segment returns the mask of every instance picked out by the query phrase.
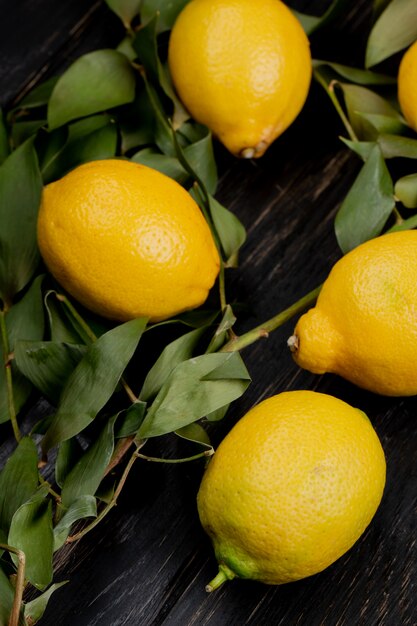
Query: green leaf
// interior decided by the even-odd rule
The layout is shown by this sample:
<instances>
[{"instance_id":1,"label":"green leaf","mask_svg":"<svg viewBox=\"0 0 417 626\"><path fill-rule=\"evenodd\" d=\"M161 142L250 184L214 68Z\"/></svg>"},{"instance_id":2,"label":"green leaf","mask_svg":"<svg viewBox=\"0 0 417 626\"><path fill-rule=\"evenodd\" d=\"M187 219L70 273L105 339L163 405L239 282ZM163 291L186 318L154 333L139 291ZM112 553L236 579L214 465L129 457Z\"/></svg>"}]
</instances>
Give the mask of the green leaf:
<instances>
[{"instance_id":1,"label":"green leaf","mask_svg":"<svg viewBox=\"0 0 417 626\"><path fill-rule=\"evenodd\" d=\"M157 35L158 23L158 15L155 15L151 21L141 28L136 34L132 42L133 48L137 52L138 58L142 65L148 81L152 83L154 87L161 88L166 96L170 99L174 106L173 121L173 126L175 129L180 127L183 122L189 118L189 114L185 110L181 102L178 98L173 87L169 73L166 68L161 62L158 53Z\"/></svg>"},{"instance_id":2,"label":"green leaf","mask_svg":"<svg viewBox=\"0 0 417 626\"><path fill-rule=\"evenodd\" d=\"M48 590L43 593L35 599L29 602L25 603L24 608L24 614L26 620L30 620L30 625L34 624L41 619L47 607L49 600L53 593L67 583L69 581L62 581L64 582L57 583L50 586Z\"/></svg>"},{"instance_id":3,"label":"green leaf","mask_svg":"<svg viewBox=\"0 0 417 626\"><path fill-rule=\"evenodd\" d=\"M392 122L402 127L403 120L399 112L395 110L389 102L374 92L362 86L352 85L344 83L340 83L343 92L350 121L356 134L360 139L371 140L376 138L378 134L377 129L371 121L366 119L366 115L377 116L383 116L387 118L392 118Z\"/></svg>"},{"instance_id":4,"label":"green leaf","mask_svg":"<svg viewBox=\"0 0 417 626\"><path fill-rule=\"evenodd\" d=\"M52 511L52 503L44 498L44 494L40 493L34 496L17 510L12 518L8 540L9 544L23 551L26 556L26 577L36 588L43 589L52 581L53 573L52 566L53 544ZM16 557L12 557L16 565L17 563Z\"/></svg>"},{"instance_id":5,"label":"green leaf","mask_svg":"<svg viewBox=\"0 0 417 626\"><path fill-rule=\"evenodd\" d=\"M138 88L135 100L129 105L119 108L117 112L117 117L120 129L121 141L121 153L124 154L134 148L155 143L154 136L155 118L153 108L145 89L144 83L142 88Z\"/></svg>"},{"instance_id":6,"label":"green leaf","mask_svg":"<svg viewBox=\"0 0 417 626\"><path fill-rule=\"evenodd\" d=\"M227 305L225 309L221 320L207 349L205 353L212 353L218 351L225 341L227 336L228 331L232 328L236 320L236 318L230 305Z\"/></svg>"},{"instance_id":7,"label":"green leaf","mask_svg":"<svg viewBox=\"0 0 417 626\"><path fill-rule=\"evenodd\" d=\"M5 318L10 353L14 352L16 341L21 337L32 339L42 339L44 330L44 321L41 288L43 276L38 276L33 282L30 288L23 297L10 309ZM16 360L12 359L11 366L13 385L13 399L16 412L18 413L27 400L32 390L32 386L29 382L20 372L16 366ZM2 364L0 368L0 423L8 421L10 417L6 379L6 370L4 366L4 356L2 347L0 345L0 359Z\"/></svg>"},{"instance_id":8,"label":"green leaf","mask_svg":"<svg viewBox=\"0 0 417 626\"><path fill-rule=\"evenodd\" d=\"M209 437L205 429L200 424L196 423L192 423L177 430L176 433L178 436L189 441L197 443L207 448L212 448L211 442Z\"/></svg>"},{"instance_id":9,"label":"green leaf","mask_svg":"<svg viewBox=\"0 0 417 626\"><path fill-rule=\"evenodd\" d=\"M406 230L411 229L413 229L417 227L417 215L413 215L412 217L402 221L401 223L396 224L390 228L387 232L393 232Z\"/></svg>"},{"instance_id":10,"label":"green leaf","mask_svg":"<svg viewBox=\"0 0 417 626\"><path fill-rule=\"evenodd\" d=\"M156 91L149 81L144 76L144 80L146 89L146 96L149 101L154 117L154 133L153 140L161 151L165 154L174 157L178 156L173 140L173 132L159 97Z\"/></svg>"},{"instance_id":11,"label":"green leaf","mask_svg":"<svg viewBox=\"0 0 417 626\"><path fill-rule=\"evenodd\" d=\"M11 131L12 144L15 148L19 146L29 139L36 135L39 130L46 125L47 121L43 119L42 120L20 121L13 124Z\"/></svg>"},{"instance_id":12,"label":"green leaf","mask_svg":"<svg viewBox=\"0 0 417 626\"><path fill-rule=\"evenodd\" d=\"M136 401L127 409L122 411L118 414L117 425L117 430L115 434L115 438L125 438L136 434L143 421L146 410L146 403L141 401Z\"/></svg>"},{"instance_id":13,"label":"green leaf","mask_svg":"<svg viewBox=\"0 0 417 626\"><path fill-rule=\"evenodd\" d=\"M205 329L206 328L202 327L183 335L166 346L155 363L149 371L144 382L140 395L140 399L147 401L157 394L175 367L179 364L189 359L192 355Z\"/></svg>"},{"instance_id":14,"label":"green leaf","mask_svg":"<svg viewBox=\"0 0 417 626\"><path fill-rule=\"evenodd\" d=\"M382 12L391 1L392 0L374 0L373 3L373 18L376 19Z\"/></svg>"},{"instance_id":15,"label":"green leaf","mask_svg":"<svg viewBox=\"0 0 417 626\"><path fill-rule=\"evenodd\" d=\"M396 183L394 191L396 196L402 203L406 207L410 209L417 208L417 174L415 173L399 178Z\"/></svg>"},{"instance_id":16,"label":"green leaf","mask_svg":"<svg viewBox=\"0 0 417 626\"><path fill-rule=\"evenodd\" d=\"M122 53L109 49L103 49L86 54L75 61L59 79L51 96L48 107L48 122L50 129L55 129L72 120L128 103L134 99L135 91L135 79L132 67L127 59Z\"/></svg>"},{"instance_id":17,"label":"green leaf","mask_svg":"<svg viewBox=\"0 0 417 626\"><path fill-rule=\"evenodd\" d=\"M136 59L137 55L132 45L132 37L128 34L118 45L116 49L120 53L124 54L129 61L133 61Z\"/></svg>"},{"instance_id":18,"label":"green leaf","mask_svg":"<svg viewBox=\"0 0 417 626\"><path fill-rule=\"evenodd\" d=\"M42 339L44 331L44 318L42 302L41 285L44 276L39 276L33 282L30 288L22 298L6 313L5 320L8 337L9 350L11 354L15 349L16 342L19 338L36 339ZM20 372L16 366L16 362L14 358L11 363L13 391L13 397L16 413L20 410L30 395L32 386L29 382ZM1 364L0 371L0 423L7 422L10 418L8 403L5 367ZM5 362L2 348L0 346L0 359L2 364Z\"/></svg>"},{"instance_id":19,"label":"green leaf","mask_svg":"<svg viewBox=\"0 0 417 626\"><path fill-rule=\"evenodd\" d=\"M6 324L7 328L10 352L14 351L15 347L17 341L22 339L36 341L42 339L44 334L44 324L43 301L41 288L44 275L36 277L26 294L12 307L6 316Z\"/></svg>"},{"instance_id":20,"label":"green leaf","mask_svg":"<svg viewBox=\"0 0 417 626\"><path fill-rule=\"evenodd\" d=\"M9 458L4 468L0 473L0 528L6 533L8 533L11 521L17 509L33 495L38 486L38 471L37 467L38 461L37 449L33 441L30 437L23 437L15 450Z\"/></svg>"},{"instance_id":21,"label":"green leaf","mask_svg":"<svg viewBox=\"0 0 417 626\"><path fill-rule=\"evenodd\" d=\"M83 495L73 502L54 529L54 551L58 550L65 542L69 534L72 524L81 519L84 519L88 517L97 517L97 508L96 497L89 495Z\"/></svg>"},{"instance_id":22,"label":"green leaf","mask_svg":"<svg viewBox=\"0 0 417 626\"><path fill-rule=\"evenodd\" d=\"M9 147L8 132L2 109L0 107L0 165L2 164L9 154L10 151Z\"/></svg>"},{"instance_id":23,"label":"green leaf","mask_svg":"<svg viewBox=\"0 0 417 626\"><path fill-rule=\"evenodd\" d=\"M16 343L15 356L16 365L21 373L53 403L57 404L61 393L69 378L84 356L87 349L85 345L68 344L49 341L40 342L20 341Z\"/></svg>"},{"instance_id":24,"label":"green leaf","mask_svg":"<svg viewBox=\"0 0 417 626\"><path fill-rule=\"evenodd\" d=\"M7 626L9 623L9 619L11 611L13 606L14 596L14 589L8 577L0 566L0 626Z\"/></svg>"},{"instance_id":25,"label":"green leaf","mask_svg":"<svg viewBox=\"0 0 417 626\"><path fill-rule=\"evenodd\" d=\"M143 0L141 11L141 17L143 22L146 22L154 18L154 16L158 13L159 17L157 27L158 32L163 32L171 29L178 15L189 1L190 0L171 0L168 2L165 0Z\"/></svg>"},{"instance_id":26,"label":"green leaf","mask_svg":"<svg viewBox=\"0 0 417 626\"><path fill-rule=\"evenodd\" d=\"M56 292L50 290L45 294L44 301L49 323L50 335L52 341L60 343L67 343L78 344L82 343L82 338L69 321L62 311L62 305L56 298Z\"/></svg>"},{"instance_id":27,"label":"green leaf","mask_svg":"<svg viewBox=\"0 0 417 626\"><path fill-rule=\"evenodd\" d=\"M416 159L417 157L417 140L411 138L395 136L396 135L381 135L378 139L378 143L385 158L393 158L398 157Z\"/></svg>"},{"instance_id":28,"label":"green leaf","mask_svg":"<svg viewBox=\"0 0 417 626\"><path fill-rule=\"evenodd\" d=\"M370 125L375 130L371 130L370 136L376 137L380 134L401 134L407 131L407 125L400 119L396 117L385 115L369 113L358 113L358 115Z\"/></svg>"},{"instance_id":29,"label":"green leaf","mask_svg":"<svg viewBox=\"0 0 417 626\"><path fill-rule=\"evenodd\" d=\"M217 201L213 196L209 196L209 203L211 216L216 230L226 257L226 263L228 267L233 267L237 266L237 254L240 248L246 240L246 231L243 225L236 216Z\"/></svg>"},{"instance_id":30,"label":"green leaf","mask_svg":"<svg viewBox=\"0 0 417 626\"><path fill-rule=\"evenodd\" d=\"M229 408L230 404L228 404L216 410L207 415L206 418L209 422L214 422L221 421L225 416Z\"/></svg>"},{"instance_id":31,"label":"green leaf","mask_svg":"<svg viewBox=\"0 0 417 626\"><path fill-rule=\"evenodd\" d=\"M153 168L175 180L181 184L185 183L189 179L189 174L184 169L177 158L156 152L153 148L144 148L132 156L130 160Z\"/></svg>"},{"instance_id":32,"label":"green leaf","mask_svg":"<svg viewBox=\"0 0 417 626\"><path fill-rule=\"evenodd\" d=\"M29 398L32 387L28 380L15 368L14 362L12 362L12 382L14 407L17 414ZM0 368L0 424L10 420L10 414L8 402L8 396L6 376L6 368L2 365ZM2 359L1 363L3 363L3 354L0 348L0 358Z\"/></svg>"},{"instance_id":33,"label":"green leaf","mask_svg":"<svg viewBox=\"0 0 417 626\"><path fill-rule=\"evenodd\" d=\"M81 457L84 451L76 436L72 438L64 441L60 444L55 465L55 480L61 489L68 475Z\"/></svg>"},{"instance_id":34,"label":"green leaf","mask_svg":"<svg viewBox=\"0 0 417 626\"><path fill-rule=\"evenodd\" d=\"M207 190L211 195L215 192L217 185L217 168L214 156L211 133L207 133L205 137L185 148L184 147L183 154L189 165L196 175L196 178L200 179L204 184Z\"/></svg>"},{"instance_id":35,"label":"green leaf","mask_svg":"<svg viewBox=\"0 0 417 626\"><path fill-rule=\"evenodd\" d=\"M30 91L19 103L16 108L19 109L26 109L35 108L46 105L48 102L59 78L58 76L55 76L41 83L32 89Z\"/></svg>"},{"instance_id":36,"label":"green leaf","mask_svg":"<svg viewBox=\"0 0 417 626\"><path fill-rule=\"evenodd\" d=\"M121 19L126 28L129 28L132 21L135 16L138 15L141 3L142 0L105 0L110 9Z\"/></svg>"},{"instance_id":37,"label":"green leaf","mask_svg":"<svg viewBox=\"0 0 417 626\"><path fill-rule=\"evenodd\" d=\"M379 17L372 29L367 42L366 57L365 66L369 67L373 66L406 47L417 39L417 3L413 0L392 0Z\"/></svg>"},{"instance_id":38,"label":"green leaf","mask_svg":"<svg viewBox=\"0 0 417 626\"><path fill-rule=\"evenodd\" d=\"M37 217L42 188L42 182L32 141L28 141L11 154L4 162L0 169L0 222L2 226L0 232L0 298L4 301L10 303L15 294L25 287L36 269L39 259L36 232Z\"/></svg>"},{"instance_id":39,"label":"green leaf","mask_svg":"<svg viewBox=\"0 0 417 626\"><path fill-rule=\"evenodd\" d=\"M396 84L396 78L371 71L352 67L336 63L319 60L313 60L313 67L315 71L323 69L323 67L330 68L334 71L334 73L353 83L361 85L392 85Z\"/></svg>"},{"instance_id":40,"label":"green leaf","mask_svg":"<svg viewBox=\"0 0 417 626\"><path fill-rule=\"evenodd\" d=\"M239 354L235 352L202 355L179 364L173 371L159 392L148 412L138 434L141 439L160 435L175 431L191 423L229 403L241 396L248 386L250 377Z\"/></svg>"},{"instance_id":41,"label":"green leaf","mask_svg":"<svg viewBox=\"0 0 417 626\"><path fill-rule=\"evenodd\" d=\"M335 232L340 247L344 253L349 251L361 243L380 234L390 215L395 205L392 181L379 147L375 146L372 150L338 212L335 221Z\"/></svg>"},{"instance_id":42,"label":"green leaf","mask_svg":"<svg viewBox=\"0 0 417 626\"><path fill-rule=\"evenodd\" d=\"M62 394L57 413L41 444L45 453L53 446L77 434L93 421L98 412L107 402L113 394L122 375L135 350L147 323L147 319L136 319L118 326L101 336L96 342L89 346L85 355L70 377Z\"/></svg>"},{"instance_id":43,"label":"green leaf","mask_svg":"<svg viewBox=\"0 0 417 626\"><path fill-rule=\"evenodd\" d=\"M54 166L54 163L64 149L68 139L68 127L66 126L52 131L44 129L39 134L36 143L37 150L41 175L45 172L47 172L49 168Z\"/></svg>"},{"instance_id":44,"label":"green leaf","mask_svg":"<svg viewBox=\"0 0 417 626\"><path fill-rule=\"evenodd\" d=\"M81 457L66 478L62 490L62 503L67 508L77 500L80 496L87 495L94 495L104 475L105 470L109 462L113 452L114 446L114 426L117 416L113 416L107 423L95 441L93 441L87 450Z\"/></svg>"},{"instance_id":45,"label":"green leaf","mask_svg":"<svg viewBox=\"0 0 417 626\"><path fill-rule=\"evenodd\" d=\"M417 140L411 138L394 135L386 135L382 134L377 138L376 142L357 142L342 138L341 139L349 148L360 156L363 160L367 159L375 144L379 145L384 159L398 158L396 157L405 158L417 159Z\"/></svg>"},{"instance_id":46,"label":"green leaf","mask_svg":"<svg viewBox=\"0 0 417 626\"><path fill-rule=\"evenodd\" d=\"M322 16L318 17L305 14L292 9L292 11L303 27L307 35L310 35L320 28L330 23L340 15L345 7L349 4L348 0L334 0Z\"/></svg>"},{"instance_id":47,"label":"green leaf","mask_svg":"<svg viewBox=\"0 0 417 626\"><path fill-rule=\"evenodd\" d=\"M76 122L69 127L68 140L53 156L46 165L41 168L41 172L45 183L48 183L61 177L71 169L77 166L90 161L111 158L115 156L117 145L117 129L115 124L105 116L99 115ZM89 123L90 130L86 126L85 122Z\"/></svg>"}]
</instances>

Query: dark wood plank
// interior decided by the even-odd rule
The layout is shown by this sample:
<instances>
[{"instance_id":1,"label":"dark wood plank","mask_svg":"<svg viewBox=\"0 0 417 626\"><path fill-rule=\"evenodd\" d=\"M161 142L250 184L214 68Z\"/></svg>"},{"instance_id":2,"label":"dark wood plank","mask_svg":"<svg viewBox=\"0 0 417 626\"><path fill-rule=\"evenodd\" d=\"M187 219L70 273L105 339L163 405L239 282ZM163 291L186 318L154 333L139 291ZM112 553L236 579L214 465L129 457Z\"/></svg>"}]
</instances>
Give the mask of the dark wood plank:
<instances>
[{"instance_id":1,"label":"dark wood plank","mask_svg":"<svg viewBox=\"0 0 417 626\"><path fill-rule=\"evenodd\" d=\"M232 409L228 418L211 432L216 444L247 409L264 397L286 389L311 388L335 395L366 411L382 439L388 462L388 480L383 502L371 526L353 549L325 572L304 581L276 588L249 582L235 582L208 596L203 587L216 571L214 556L196 517L195 497L204 466L199 462L183 466L161 466L138 461L116 509L84 540L60 553L57 580L70 579L70 583L55 595L42 622L43 626L196 625L352 626L393 626L417 624L415 590L417 551L415 542L417 490L417 437L415 425L416 399L387 399L368 394L333 376L317 377L296 368L284 344L292 329L292 322L246 350L243 355L254 380L248 392ZM347 153L336 137L342 130L328 100L315 85L301 117L259 162L237 162L217 148L223 174L218 197L237 213L248 229L248 241L242 251L240 268L229 272L231 299L247 303L248 310L240 313L239 328L243 331L277 313L321 282L339 255L333 231L333 216L359 168L359 162ZM16 7L8 0L0 0L1 38L0 94L2 103L10 102L41 76L55 71L86 50L114 45L122 34L118 24L104 5L94 1L55 3L51 0L23 1ZM371 2L354 3L342 23L315 38L313 48L315 56L350 63L361 62ZM155 453L177 455L179 443L169 438L154 442ZM31 412L30 421L49 408L41 403ZM318 7L317 3L299 1L297 7Z\"/></svg>"}]
</instances>

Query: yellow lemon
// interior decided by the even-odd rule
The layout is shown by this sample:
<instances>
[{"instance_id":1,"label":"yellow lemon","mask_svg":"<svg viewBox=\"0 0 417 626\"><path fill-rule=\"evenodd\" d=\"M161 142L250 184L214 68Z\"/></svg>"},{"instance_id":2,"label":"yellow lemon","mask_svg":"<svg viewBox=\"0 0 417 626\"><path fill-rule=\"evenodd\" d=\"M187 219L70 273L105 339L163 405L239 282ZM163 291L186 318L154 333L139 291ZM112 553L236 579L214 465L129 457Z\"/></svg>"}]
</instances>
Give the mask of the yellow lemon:
<instances>
[{"instance_id":1,"label":"yellow lemon","mask_svg":"<svg viewBox=\"0 0 417 626\"><path fill-rule=\"evenodd\" d=\"M289 342L294 358L300 366L317 374L328 372L336 373L359 386L380 394L394 396L417 394L417 232L409 230L385 235L366 242L347 254L335 264L323 286L315 307L301 317Z\"/></svg>"},{"instance_id":2,"label":"yellow lemon","mask_svg":"<svg viewBox=\"0 0 417 626\"><path fill-rule=\"evenodd\" d=\"M193 0L184 7L173 27L169 44L169 66L175 87L185 106L196 120L208 126L219 139L233 154L248 158L261 156L269 145L293 122L306 100L312 73L309 42L300 24L288 8L279 0Z\"/></svg>"},{"instance_id":3,"label":"yellow lemon","mask_svg":"<svg viewBox=\"0 0 417 626\"><path fill-rule=\"evenodd\" d=\"M400 64L398 78L398 97L401 110L409 125L417 132L417 40L407 51L404 55Z\"/></svg>"},{"instance_id":4,"label":"yellow lemon","mask_svg":"<svg viewBox=\"0 0 417 626\"><path fill-rule=\"evenodd\" d=\"M161 320L200 305L205 301L219 271L219 256L209 228L198 206L187 192L172 179L150 168L125 160L101 160L82 165L44 189L38 222L38 243L45 263L58 282L71 294L89 309L106 317L122 321L138 317L148 317L153 321Z\"/></svg>"},{"instance_id":5,"label":"yellow lemon","mask_svg":"<svg viewBox=\"0 0 417 626\"><path fill-rule=\"evenodd\" d=\"M243 417L221 443L206 471L198 495L198 508L202 524L212 540L220 572L207 588L209 592L226 580L235 577L248 578L271 584L281 584L301 579L321 571L341 556L356 542L370 522L381 500L385 482L385 458L380 442L369 420L364 413L331 396L309 391L284 392L263 401Z\"/></svg>"}]
</instances>

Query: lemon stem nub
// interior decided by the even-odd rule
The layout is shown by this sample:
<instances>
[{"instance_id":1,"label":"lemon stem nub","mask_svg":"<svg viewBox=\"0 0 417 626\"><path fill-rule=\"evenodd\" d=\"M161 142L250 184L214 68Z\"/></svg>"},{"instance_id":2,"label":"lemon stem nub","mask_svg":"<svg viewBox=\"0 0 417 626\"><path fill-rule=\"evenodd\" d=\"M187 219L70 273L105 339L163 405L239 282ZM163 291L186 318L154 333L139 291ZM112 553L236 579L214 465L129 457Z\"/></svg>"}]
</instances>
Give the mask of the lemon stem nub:
<instances>
[{"instance_id":1,"label":"lemon stem nub","mask_svg":"<svg viewBox=\"0 0 417 626\"><path fill-rule=\"evenodd\" d=\"M291 352L293 353L297 351L299 347L299 339L297 335L293 335L287 340L287 344Z\"/></svg>"},{"instance_id":2,"label":"lemon stem nub","mask_svg":"<svg viewBox=\"0 0 417 626\"><path fill-rule=\"evenodd\" d=\"M231 580L236 577L236 574L225 565L222 563L219 567L219 571L215 577L205 588L207 592L211 592L217 589L229 580Z\"/></svg>"}]
</instances>

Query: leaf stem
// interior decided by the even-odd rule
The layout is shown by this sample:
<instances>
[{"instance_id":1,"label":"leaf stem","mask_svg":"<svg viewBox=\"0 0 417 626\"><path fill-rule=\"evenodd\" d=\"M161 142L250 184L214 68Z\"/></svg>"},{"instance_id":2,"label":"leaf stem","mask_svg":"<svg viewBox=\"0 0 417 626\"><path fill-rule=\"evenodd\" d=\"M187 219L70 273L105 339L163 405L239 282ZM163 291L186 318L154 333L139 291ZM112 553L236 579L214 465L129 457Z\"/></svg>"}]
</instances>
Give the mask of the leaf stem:
<instances>
[{"instance_id":1,"label":"leaf stem","mask_svg":"<svg viewBox=\"0 0 417 626\"><path fill-rule=\"evenodd\" d=\"M224 264L222 260L220 264L219 281L219 290L220 302L221 310L223 313L227 305L226 293L225 288L225 279Z\"/></svg>"},{"instance_id":2,"label":"leaf stem","mask_svg":"<svg viewBox=\"0 0 417 626\"><path fill-rule=\"evenodd\" d=\"M9 350L9 345L7 333L6 322L5 323L6 308L0 311L0 328L4 361L3 365L5 369L6 384L7 390L7 397L9 414L15 438L18 443L21 439L21 435L17 421L17 417L14 402L13 385L11 365Z\"/></svg>"},{"instance_id":3,"label":"leaf stem","mask_svg":"<svg viewBox=\"0 0 417 626\"><path fill-rule=\"evenodd\" d=\"M53 496L57 503L60 504L62 500L60 494L59 494L54 490L49 482L42 476L40 472L38 472L39 480L39 481L43 487L44 487L48 490L49 494Z\"/></svg>"},{"instance_id":4,"label":"leaf stem","mask_svg":"<svg viewBox=\"0 0 417 626\"><path fill-rule=\"evenodd\" d=\"M394 218L395 216L396 225L399 225L403 223L404 221L404 220L396 206L394 206L393 210Z\"/></svg>"},{"instance_id":5,"label":"leaf stem","mask_svg":"<svg viewBox=\"0 0 417 626\"><path fill-rule=\"evenodd\" d=\"M333 80L328 84L319 72L314 72L314 76L318 83L323 87L330 98L339 116L342 121L349 136L352 141L358 141L358 138L345 113L341 105L336 96L334 87L339 84L339 81Z\"/></svg>"},{"instance_id":6,"label":"leaf stem","mask_svg":"<svg viewBox=\"0 0 417 626\"><path fill-rule=\"evenodd\" d=\"M264 323L252 329L243 335L234 337L225 344L220 350L220 352L231 352L240 350L250 345L263 337L268 337L269 333L278 328L291 319L295 315L301 312L315 301L323 285L321 285L308 293L289 307Z\"/></svg>"},{"instance_id":7,"label":"leaf stem","mask_svg":"<svg viewBox=\"0 0 417 626\"><path fill-rule=\"evenodd\" d=\"M0 548L16 555L18 559L18 563L16 580L15 591L12 609L9 620L8 626L19 626L20 615L25 584L25 568L26 560L25 553L22 551L9 545L0 543Z\"/></svg>"},{"instance_id":8,"label":"leaf stem","mask_svg":"<svg viewBox=\"0 0 417 626\"><path fill-rule=\"evenodd\" d=\"M214 449L210 448L202 452L189 457L177 459L172 459L153 457L147 456L140 453L138 457L146 461L159 463L174 464L183 463L195 460L206 457L211 457L214 453Z\"/></svg>"},{"instance_id":9,"label":"leaf stem","mask_svg":"<svg viewBox=\"0 0 417 626\"><path fill-rule=\"evenodd\" d=\"M101 512L94 521L79 532L67 538L66 543L72 543L78 541L99 524L102 520L117 503L117 499L121 492L131 469L136 460L139 458L139 451L135 449L127 464L111 500Z\"/></svg>"}]
</instances>

